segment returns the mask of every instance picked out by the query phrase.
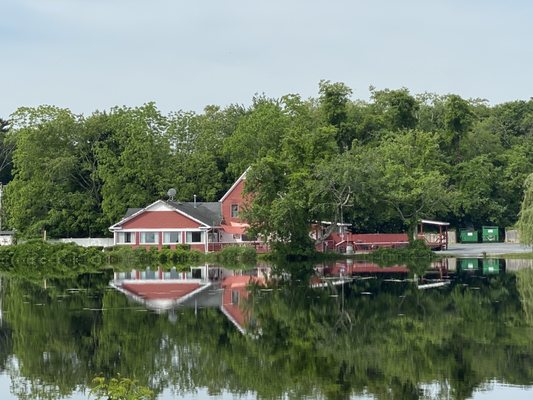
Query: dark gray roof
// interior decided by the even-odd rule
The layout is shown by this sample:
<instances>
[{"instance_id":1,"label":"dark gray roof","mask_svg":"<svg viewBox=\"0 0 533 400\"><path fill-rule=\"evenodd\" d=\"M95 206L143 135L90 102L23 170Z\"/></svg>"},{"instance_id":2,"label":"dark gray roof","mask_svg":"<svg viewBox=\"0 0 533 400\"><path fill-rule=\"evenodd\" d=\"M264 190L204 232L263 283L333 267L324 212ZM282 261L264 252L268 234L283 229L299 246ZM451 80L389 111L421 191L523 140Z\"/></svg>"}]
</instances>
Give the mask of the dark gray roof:
<instances>
[{"instance_id":1,"label":"dark gray roof","mask_svg":"<svg viewBox=\"0 0 533 400\"><path fill-rule=\"evenodd\" d=\"M128 208L125 216L123 217L124 219L127 218L140 211L144 209L142 208Z\"/></svg>"},{"instance_id":2,"label":"dark gray roof","mask_svg":"<svg viewBox=\"0 0 533 400\"><path fill-rule=\"evenodd\" d=\"M196 219L209 226L219 226L222 220L221 205L219 202L184 202L166 201L166 203L180 211Z\"/></svg>"}]
</instances>

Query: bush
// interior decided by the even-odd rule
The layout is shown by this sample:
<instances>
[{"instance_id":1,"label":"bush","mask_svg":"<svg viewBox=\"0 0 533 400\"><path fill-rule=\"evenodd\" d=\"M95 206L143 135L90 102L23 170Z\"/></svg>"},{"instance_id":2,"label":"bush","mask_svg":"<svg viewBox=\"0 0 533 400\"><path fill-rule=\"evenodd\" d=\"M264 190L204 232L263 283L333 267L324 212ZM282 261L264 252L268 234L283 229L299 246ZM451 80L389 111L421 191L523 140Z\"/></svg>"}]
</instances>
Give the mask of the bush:
<instances>
[{"instance_id":1,"label":"bush","mask_svg":"<svg viewBox=\"0 0 533 400\"><path fill-rule=\"evenodd\" d=\"M215 254L215 259L220 262L229 264L246 263L255 263L257 255L255 248L248 246L229 246L223 248L220 252Z\"/></svg>"},{"instance_id":2,"label":"bush","mask_svg":"<svg viewBox=\"0 0 533 400\"><path fill-rule=\"evenodd\" d=\"M429 247L425 243L423 240L416 240L405 247L397 249L389 248L380 248L365 257L383 267L395 265L405 265L413 271L422 273L430 266L431 261L435 259L436 257Z\"/></svg>"}]
</instances>

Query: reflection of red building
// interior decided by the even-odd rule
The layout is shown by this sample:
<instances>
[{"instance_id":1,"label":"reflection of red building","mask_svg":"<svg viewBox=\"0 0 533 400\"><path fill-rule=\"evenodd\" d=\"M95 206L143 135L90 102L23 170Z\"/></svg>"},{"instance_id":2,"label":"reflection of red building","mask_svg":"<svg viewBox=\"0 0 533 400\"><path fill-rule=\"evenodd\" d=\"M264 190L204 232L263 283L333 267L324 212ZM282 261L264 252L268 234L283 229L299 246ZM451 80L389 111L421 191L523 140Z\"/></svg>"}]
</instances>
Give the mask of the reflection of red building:
<instances>
[{"instance_id":1,"label":"reflection of red building","mask_svg":"<svg viewBox=\"0 0 533 400\"><path fill-rule=\"evenodd\" d=\"M405 266L401 265L397 265L388 267L382 267L375 263L363 261L356 261L352 263L346 262L340 262L324 267L323 274L329 276L349 276L361 274L361 275L368 274L376 274L399 273L405 274L409 273L409 269Z\"/></svg>"},{"instance_id":2,"label":"reflection of red building","mask_svg":"<svg viewBox=\"0 0 533 400\"><path fill-rule=\"evenodd\" d=\"M147 306L147 308L160 311L173 308L182 303L195 296L212 285L207 279L207 267L199 267L193 268L188 272L179 272L174 269L168 272L164 272L160 267L156 272L149 269L144 271L136 270L129 272L116 272L113 280L110 285L134 300Z\"/></svg>"},{"instance_id":3,"label":"reflection of red building","mask_svg":"<svg viewBox=\"0 0 533 400\"><path fill-rule=\"evenodd\" d=\"M249 289L249 285L254 284L264 285L264 279L254 276L244 276L234 276L225 278L222 284L223 291L221 309L222 311L228 318L242 333L246 333L246 328L251 319L251 310L246 308L243 304L244 300L248 299L250 294Z\"/></svg>"},{"instance_id":4,"label":"reflection of red building","mask_svg":"<svg viewBox=\"0 0 533 400\"><path fill-rule=\"evenodd\" d=\"M210 268L206 265L192 268L187 273L174 270L164 271L160 268L154 271L148 268L144 271L136 270L129 272L115 272L111 286L123 293L133 300L144 305L149 309L159 312L171 312L178 307L218 307L230 321L244 334L251 319L251 309L245 305L245 300L250 297L249 286L253 284L264 285L271 269L265 266L246 272L254 275L241 275L242 271L227 270L220 268Z\"/></svg>"}]
</instances>

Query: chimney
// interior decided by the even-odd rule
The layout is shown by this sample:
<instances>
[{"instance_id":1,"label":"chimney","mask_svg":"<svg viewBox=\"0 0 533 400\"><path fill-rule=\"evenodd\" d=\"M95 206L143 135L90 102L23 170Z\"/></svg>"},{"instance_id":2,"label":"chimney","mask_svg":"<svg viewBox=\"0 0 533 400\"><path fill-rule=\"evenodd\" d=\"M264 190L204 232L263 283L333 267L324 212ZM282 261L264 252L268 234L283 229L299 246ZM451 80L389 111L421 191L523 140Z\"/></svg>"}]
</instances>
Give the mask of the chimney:
<instances>
[{"instance_id":1,"label":"chimney","mask_svg":"<svg viewBox=\"0 0 533 400\"><path fill-rule=\"evenodd\" d=\"M194 195L193 195L194 201L194 208L197 208L197 205L196 198L198 196Z\"/></svg>"}]
</instances>

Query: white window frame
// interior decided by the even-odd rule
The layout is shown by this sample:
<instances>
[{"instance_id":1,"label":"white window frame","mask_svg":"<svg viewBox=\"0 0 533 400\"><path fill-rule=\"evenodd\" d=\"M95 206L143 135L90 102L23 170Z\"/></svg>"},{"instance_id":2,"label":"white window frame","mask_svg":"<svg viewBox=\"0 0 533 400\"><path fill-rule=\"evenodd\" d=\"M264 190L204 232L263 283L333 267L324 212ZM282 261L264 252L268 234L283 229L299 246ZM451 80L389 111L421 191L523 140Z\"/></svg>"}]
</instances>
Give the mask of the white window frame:
<instances>
[{"instance_id":1,"label":"white window frame","mask_svg":"<svg viewBox=\"0 0 533 400\"><path fill-rule=\"evenodd\" d=\"M159 232L151 231L143 231L141 232L140 233L140 239L139 244L148 245L158 245L159 243ZM154 236L154 242L146 242L146 234L153 234Z\"/></svg>"},{"instance_id":2,"label":"white window frame","mask_svg":"<svg viewBox=\"0 0 533 400\"><path fill-rule=\"evenodd\" d=\"M230 207L230 214L231 218L238 218L240 209L239 204L233 203Z\"/></svg>"},{"instance_id":3,"label":"white window frame","mask_svg":"<svg viewBox=\"0 0 533 400\"><path fill-rule=\"evenodd\" d=\"M178 244L182 243L182 231L164 231L163 234L163 244L166 245ZM167 235L171 235L169 234L176 234L177 236L177 241L171 241L167 240Z\"/></svg>"},{"instance_id":4,"label":"white window frame","mask_svg":"<svg viewBox=\"0 0 533 400\"><path fill-rule=\"evenodd\" d=\"M135 244L135 232L127 231L120 231L122 232L117 232L117 241L116 243L120 245L128 245ZM130 236L130 241L125 241L126 234Z\"/></svg>"},{"instance_id":5,"label":"white window frame","mask_svg":"<svg viewBox=\"0 0 533 400\"><path fill-rule=\"evenodd\" d=\"M194 231L185 231L185 243L188 244L203 244L205 241L205 231L196 230ZM189 240L189 235L191 234L196 233L200 234L200 241L193 241Z\"/></svg>"}]
</instances>

